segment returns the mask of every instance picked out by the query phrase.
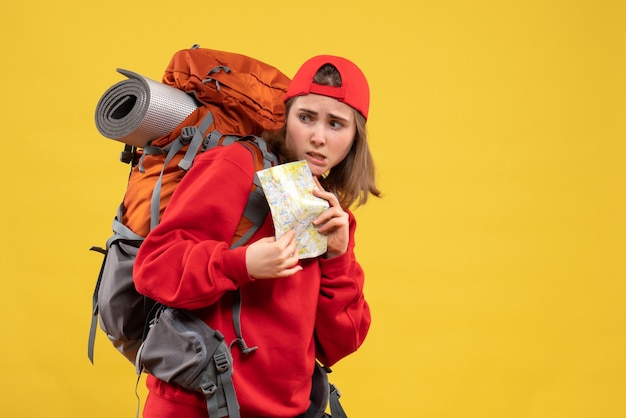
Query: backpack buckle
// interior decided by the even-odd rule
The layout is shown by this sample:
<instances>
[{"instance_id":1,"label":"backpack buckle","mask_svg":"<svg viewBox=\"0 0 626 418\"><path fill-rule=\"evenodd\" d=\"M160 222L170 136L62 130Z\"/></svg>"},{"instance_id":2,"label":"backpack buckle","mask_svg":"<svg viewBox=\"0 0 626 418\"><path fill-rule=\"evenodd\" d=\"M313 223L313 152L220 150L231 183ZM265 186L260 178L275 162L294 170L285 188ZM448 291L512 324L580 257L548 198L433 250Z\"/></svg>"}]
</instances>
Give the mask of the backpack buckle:
<instances>
[{"instance_id":1,"label":"backpack buckle","mask_svg":"<svg viewBox=\"0 0 626 418\"><path fill-rule=\"evenodd\" d=\"M214 358L217 371L220 373L222 373L229 369L229 361L227 356L225 352L220 352L216 354L215 354L213 358Z\"/></svg>"},{"instance_id":2,"label":"backpack buckle","mask_svg":"<svg viewBox=\"0 0 626 418\"><path fill-rule=\"evenodd\" d=\"M189 143L194 136L196 132L197 128L194 126L186 126L182 128L180 138L181 142L185 145Z\"/></svg>"},{"instance_id":3,"label":"backpack buckle","mask_svg":"<svg viewBox=\"0 0 626 418\"><path fill-rule=\"evenodd\" d=\"M217 388L217 387L214 382L209 380L209 381L201 385L200 389L205 396L207 396L211 395L216 392Z\"/></svg>"},{"instance_id":4,"label":"backpack buckle","mask_svg":"<svg viewBox=\"0 0 626 418\"><path fill-rule=\"evenodd\" d=\"M134 161L136 153L134 147L130 145L126 144L125 145L124 149L120 154L120 161L124 163L129 164Z\"/></svg>"}]
</instances>

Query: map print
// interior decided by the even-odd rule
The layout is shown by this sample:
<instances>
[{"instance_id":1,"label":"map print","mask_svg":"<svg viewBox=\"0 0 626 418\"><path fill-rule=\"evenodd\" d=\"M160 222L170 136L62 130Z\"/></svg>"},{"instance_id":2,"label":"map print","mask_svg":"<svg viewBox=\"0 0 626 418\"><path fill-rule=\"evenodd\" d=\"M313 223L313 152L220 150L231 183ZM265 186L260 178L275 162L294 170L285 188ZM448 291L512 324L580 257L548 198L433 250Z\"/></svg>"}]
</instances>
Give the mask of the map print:
<instances>
[{"instance_id":1,"label":"map print","mask_svg":"<svg viewBox=\"0 0 626 418\"><path fill-rule=\"evenodd\" d=\"M260 181L271 211L277 240L291 229L296 230L296 242L298 253L300 259L315 257L325 253L327 249L327 241L326 236L319 233L311 222L329 207L328 202L313 195L312 190L317 188L310 170L305 160L280 165L256 172Z\"/></svg>"}]
</instances>

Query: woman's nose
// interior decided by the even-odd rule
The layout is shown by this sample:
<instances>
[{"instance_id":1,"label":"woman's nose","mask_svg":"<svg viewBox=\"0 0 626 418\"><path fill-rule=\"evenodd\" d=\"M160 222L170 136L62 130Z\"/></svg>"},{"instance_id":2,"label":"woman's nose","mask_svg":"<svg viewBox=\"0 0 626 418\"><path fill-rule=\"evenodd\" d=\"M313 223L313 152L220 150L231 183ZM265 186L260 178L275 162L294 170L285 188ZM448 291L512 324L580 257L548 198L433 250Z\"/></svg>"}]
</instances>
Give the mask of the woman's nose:
<instances>
[{"instance_id":1,"label":"woman's nose","mask_svg":"<svg viewBox=\"0 0 626 418\"><path fill-rule=\"evenodd\" d=\"M319 125L315 127L311 133L310 142L315 145L318 146L322 145L326 142L325 135L324 127L320 125Z\"/></svg>"}]
</instances>

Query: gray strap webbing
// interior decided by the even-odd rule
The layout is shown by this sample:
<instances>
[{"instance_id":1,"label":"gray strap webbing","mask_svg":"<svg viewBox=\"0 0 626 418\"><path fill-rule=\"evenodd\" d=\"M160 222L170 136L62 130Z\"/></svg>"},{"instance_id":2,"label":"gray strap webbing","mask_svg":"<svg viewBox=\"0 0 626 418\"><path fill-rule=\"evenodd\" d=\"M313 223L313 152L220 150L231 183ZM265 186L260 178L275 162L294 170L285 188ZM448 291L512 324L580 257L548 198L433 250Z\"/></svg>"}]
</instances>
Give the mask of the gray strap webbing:
<instances>
[{"instance_id":1,"label":"gray strap webbing","mask_svg":"<svg viewBox=\"0 0 626 418\"><path fill-rule=\"evenodd\" d=\"M228 136L225 136L222 142L222 145L229 145L242 139L239 137L230 135L226 135Z\"/></svg>"},{"instance_id":2,"label":"gray strap webbing","mask_svg":"<svg viewBox=\"0 0 626 418\"><path fill-rule=\"evenodd\" d=\"M227 414L223 416L227 416L230 418L240 418L238 403L234 386L232 379L232 365L218 377L219 380L224 390L226 404L227 406Z\"/></svg>"},{"instance_id":3,"label":"gray strap webbing","mask_svg":"<svg viewBox=\"0 0 626 418\"><path fill-rule=\"evenodd\" d=\"M236 244L247 242L262 224L269 210L267 202L261 187L259 186L249 196L247 205L244 211L243 215L251 221L252 221L255 227L249 229L240 239Z\"/></svg>"},{"instance_id":4,"label":"gray strap webbing","mask_svg":"<svg viewBox=\"0 0 626 418\"><path fill-rule=\"evenodd\" d=\"M329 399L331 414L332 418L348 418L343 408L340 403L339 398L341 395L335 386L329 383L330 387L330 401Z\"/></svg>"},{"instance_id":5,"label":"gray strap webbing","mask_svg":"<svg viewBox=\"0 0 626 418\"><path fill-rule=\"evenodd\" d=\"M164 162L161 172L153 190L151 202L150 213L150 230L154 229L154 227L158 224L159 220L160 210L160 201L162 182L164 172L166 167L176 154L183 146L182 141L178 140L173 143L173 144L168 153Z\"/></svg>"},{"instance_id":6,"label":"gray strap webbing","mask_svg":"<svg viewBox=\"0 0 626 418\"><path fill-rule=\"evenodd\" d=\"M169 144L164 148L149 145L145 146L138 161L138 169L141 173L145 173L145 169L143 165L144 158L149 155L162 155L167 153L171 147L172 143Z\"/></svg>"},{"instance_id":7,"label":"gray strap webbing","mask_svg":"<svg viewBox=\"0 0 626 418\"><path fill-rule=\"evenodd\" d=\"M204 140L204 136L209 127L213 124L214 120L210 111L205 116L196 130L193 136L189 145L188 149L183 158L179 163L179 167L184 170L187 171L192 167L193 161L201 146Z\"/></svg>"},{"instance_id":8,"label":"gray strap webbing","mask_svg":"<svg viewBox=\"0 0 626 418\"><path fill-rule=\"evenodd\" d=\"M121 239L136 241L143 241L145 238L137 234L125 225L122 223L123 202L118 208L117 214L113 221L112 228L114 235L107 240L106 249L107 247L107 251L113 243Z\"/></svg>"},{"instance_id":9,"label":"gray strap webbing","mask_svg":"<svg viewBox=\"0 0 626 418\"><path fill-rule=\"evenodd\" d=\"M275 154L271 153L268 149L267 144L263 139L259 137L255 137L253 143L261 150L264 157L264 168L266 169L278 164L278 160ZM260 182L256 184L260 185Z\"/></svg>"},{"instance_id":10,"label":"gray strap webbing","mask_svg":"<svg viewBox=\"0 0 626 418\"><path fill-rule=\"evenodd\" d=\"M209 395L205 395L206 399L207 408L209 417L220 417L219 412L219 408L217 398L214 393Z\"/></svg>"},{"instance_id":11,"label":"gray strap webbing","mask_svg":"<svg viewBox=\"0 0 626 418\"><path fill-rule=\"evenodd\" d=\"M138 373L136 382L135 387L135 396L137 400L136 417L136 418L140 418L139 416L141 405L141 399L138 391L139 383L141 379L141 373Z\"/></svg>"},{"instance_id":12,"label":"gray strap webbing","mask_svg":"<svg viewBox=\"0 0 626 418\"><path fill-rule=\"evenodd\" d=\"M202 378L209 378L200 383L200 388L206 399L206 403L209 417L221 418L223 417L236 418L240 418L239 406L232 378L233 374L232 370L233 366L230 354L227 347L222 344L223 340L220 340L220 344L216 347L206 346L209 352L213 351L212 357L216 373L214 382L210 376L206 375Z\"/></svg>"},{"instance_id":13,"label":"gray strap webbing","mask_svg":"<svg viewBox=\"0 0 626 418\"><path fill-rule=\"evenodd\" d=\"M215 147L219 145L219 140L222 136L222 134L216 129L211 132L207 138L205 146L206 149L209 149Z\"/></svg>"},{"instance_id":14,"label":"gray strap webbing","mask_svg":"<svg viewBox=\"0 0 626 418\"><path fill-rule=\"evenodd\" d=\"M161 195L161 191L163 175L166 168L174 157L186 144L182 137L180 137L172 143L165 160L159 177L156 183L152 194L150 216L150 230L154 229L159 222ZM199 149L203 141L204 133L213 122L213 115L209 112L204 118L192 137L189 147L184 157L179 166L185 170L190 168L193 160Z\"/></svg>"},{"instance_id":15,"label":"gray strap webbing","mask_svg":"<svg viewBox=\"0 0 626 418\"><path fill-rule=\"evenodd\" d=\"M92 364L94 363L94 355L95 339L97 327L98 309L98 298L99 288L101 281L105 264L103 260L99 274L92 298L92 316L88 340L88 357ZM104 256L106 258L106 252Z\"/></svg>"},{"instance_id":16,"label":"gray strap webbing","mask_svg":"<svg viewBox=\"0 0 626 418\"><path fill-rule=\"evenodd\" d=\"M232 316L233 322L236 338L234 342L238 343L240 350L243 354L248 354L258 349L258 346L248 347L242 335L241 322L241 295L239 290L232 291Z\"/></svg>"}]
</instances>

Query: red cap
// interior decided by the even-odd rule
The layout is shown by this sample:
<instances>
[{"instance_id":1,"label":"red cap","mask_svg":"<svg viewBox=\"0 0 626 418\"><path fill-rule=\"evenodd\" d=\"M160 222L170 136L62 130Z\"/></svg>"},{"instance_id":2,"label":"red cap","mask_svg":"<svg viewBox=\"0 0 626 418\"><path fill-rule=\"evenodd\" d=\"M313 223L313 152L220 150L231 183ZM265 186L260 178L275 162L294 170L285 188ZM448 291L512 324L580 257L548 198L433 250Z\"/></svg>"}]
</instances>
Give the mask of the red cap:
<instances>
[{"instance_id":1,"label":"red cap","mask_svg":"<svg viewBox=\"0 0 626 418\"><path fill-rule=\"evenodd\" d=\"M322 95L336 99L352 107L361 113L367 120L369 107L369 87L366 79L362 71L353 63L345 58L328 55L321 55L312 58L305 62L296 73L289 85L284 98L285 101L293 97L311 94L317 94ZM317 84L313 82L314 77L318 70L325 64L330 64L337 68L342 78L342 87L337 87Z\"/></svg>"}]
</instances>

